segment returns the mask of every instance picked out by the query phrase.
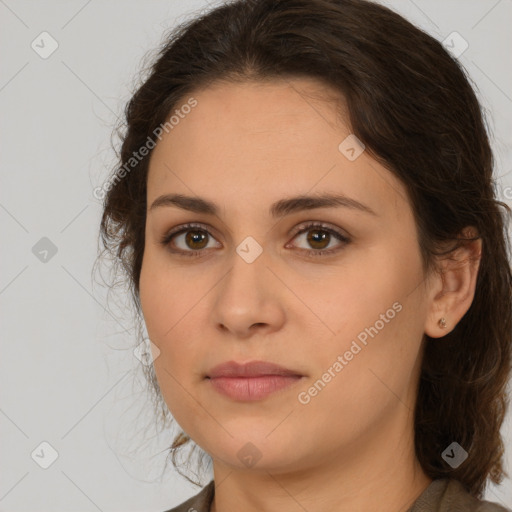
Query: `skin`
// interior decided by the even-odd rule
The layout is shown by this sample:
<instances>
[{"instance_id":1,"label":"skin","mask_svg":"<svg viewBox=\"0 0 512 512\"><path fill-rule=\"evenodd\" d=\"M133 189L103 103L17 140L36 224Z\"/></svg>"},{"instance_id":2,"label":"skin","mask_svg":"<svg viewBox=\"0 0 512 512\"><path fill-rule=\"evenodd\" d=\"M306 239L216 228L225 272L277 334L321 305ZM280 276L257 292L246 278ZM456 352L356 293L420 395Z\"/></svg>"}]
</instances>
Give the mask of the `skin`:
<instances>
[{"instance_id":1,"label":"skin","mask_svg":"<svg viewBox=\"0 0 512 512\"><path fill-rule=\"evenodd\" d=\"M424 333L436 338L449 333L467 310L473 298L481 246L478 240L455 253L453 260L439 262L442 272L423 275L415 222L404 185L365 151L352 162L337 147L351 132L349 125L337 113L345 111L343 100L330 88L311 78L238 84L219 82L192 95L199 104L160 140L151 156L147 193L146 243L140 281L140 298L149 337L161 352L154 363L161 391L172 414L184 431L212 457L216 489L212 511L226 512L238 509L248 511L405 511L432 481L421 468L414 452L413 419ZM210 368L227 360L266 360L303 373L304 378L299 382L260 401L239 403L219 394L204 377ZM268 211L273 202L301 194L320 194L324 192L343 194L370 207L377 215L344 207L327 207L296 212L275 220ZM330 382L305 405L298 400L298 394L309 389L350 347L357 335L374 324L397 302L403 307ZM173 228L189 222L201 223L210 235L206 243L187 245L184 234L173 239L173 249L204 251L198 258L174 254L159 241ZM199 196L218 204L219 215L196 214L172 205L149 209L156 197L171 193ZM306 221L319 221L349 237L349 244L333 238L312 246L306 237L318 228L294 235ZM235 250L248 235L254 238L264 251L254 262L248 264ZM250 441L262 457L250 468L236 454ZM308 256L307 249L340 249L327 256ZM448 326L442 330L437 321L444 316Z\"/></svg>"}]
</instances>

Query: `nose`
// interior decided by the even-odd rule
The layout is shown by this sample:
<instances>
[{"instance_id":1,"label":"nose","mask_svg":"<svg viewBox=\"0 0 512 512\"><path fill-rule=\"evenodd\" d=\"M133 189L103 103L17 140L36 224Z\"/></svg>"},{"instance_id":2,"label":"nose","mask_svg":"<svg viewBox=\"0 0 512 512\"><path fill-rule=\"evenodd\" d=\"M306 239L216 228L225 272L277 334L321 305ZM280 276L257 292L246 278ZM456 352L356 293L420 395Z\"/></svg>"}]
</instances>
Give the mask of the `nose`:
<instances>
[{"instance_id":1,"label":"nose","mask_svg":"<svg viewBox=\"0 0 512 512\"><path fill-rule=\"evenodd\" d=\"M234 337L241 339L246 339L257 333L261 335L267 335L282 328L285 321L285 306L283 300L285 291L282 283L275 276L275 271L271 271L268 265L269 261L264 252L250 264L235 252L231 260L232 266L225 276L214 290L215 296L212 316L217 329L221 330L224 334L229 333Z\"/></svg>"}]
</instances>

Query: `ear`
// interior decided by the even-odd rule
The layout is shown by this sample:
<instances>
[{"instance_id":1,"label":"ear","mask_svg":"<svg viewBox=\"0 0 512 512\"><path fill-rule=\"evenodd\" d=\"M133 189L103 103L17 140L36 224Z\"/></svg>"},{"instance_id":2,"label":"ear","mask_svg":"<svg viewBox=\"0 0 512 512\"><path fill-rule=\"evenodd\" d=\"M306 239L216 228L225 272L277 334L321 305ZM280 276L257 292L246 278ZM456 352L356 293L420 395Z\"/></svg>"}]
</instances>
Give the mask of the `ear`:
<instances>
[{"instance_id":1,"label":"ear","mask_svg":"<svg viewBox=\"0 0 512 512\"><path fill-rule=\"evenodd\" d=\"M477 229L471 226L463 229L461 237L469 240L463 241L461 247L438 260L439 270L431 280L430 295L430 304L425 326L425 334L433 338L442 337L451 331L466 313L470 307L474 297L478 272L481 259L482 240L478 236ZM445 319L446 326L442 327L439 322L441 318Z\"/></svg>"}]
</instances>

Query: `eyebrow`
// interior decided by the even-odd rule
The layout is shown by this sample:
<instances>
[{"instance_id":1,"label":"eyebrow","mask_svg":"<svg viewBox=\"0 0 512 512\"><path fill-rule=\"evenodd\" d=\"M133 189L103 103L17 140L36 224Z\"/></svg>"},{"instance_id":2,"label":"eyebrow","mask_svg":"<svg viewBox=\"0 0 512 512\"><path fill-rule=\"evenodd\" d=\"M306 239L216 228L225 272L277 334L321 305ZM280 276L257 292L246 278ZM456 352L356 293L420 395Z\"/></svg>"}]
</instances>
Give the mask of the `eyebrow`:
<instances>
[{"instance_id":1,"label":"eyebrow","mask_svg":"<svg viewBox=\"0 0 512 512\"><path fill-rule=\"evenodd\" d=\"M364 212L378 217L376 212L368 206L356 200L340 194L334 194L326 193L319 195L301 195L294 197L282 199L272 204L269 210L270 215L274 218L280 218L290 214L305 210L309 210L321 208L343 207ZM150 212L160 207L173 206L196 213L218 216L219 208L211 201L198 197L187 196L180 194L166 194L156 198L149 209Z\"/></svg>"}]
</instances>

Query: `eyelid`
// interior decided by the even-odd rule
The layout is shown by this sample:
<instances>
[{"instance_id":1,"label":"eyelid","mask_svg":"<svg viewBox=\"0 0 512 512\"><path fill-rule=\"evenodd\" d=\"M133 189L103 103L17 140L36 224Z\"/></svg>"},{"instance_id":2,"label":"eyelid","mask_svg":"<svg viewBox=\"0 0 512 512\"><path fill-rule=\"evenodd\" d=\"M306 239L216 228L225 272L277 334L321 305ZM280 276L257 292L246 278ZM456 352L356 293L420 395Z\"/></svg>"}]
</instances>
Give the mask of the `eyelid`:
<instances>
[{"instance_id":1,"label":"eyelid","mask_svg":"<svg viewBox=\"0 0 512 512\"><path fill-rule=\"evenodd\" d=\"M335 225L321 221L310 220L301 223L292 230L293 237L302 232L316 227L323 229L327 231L335 234L347 240L351 239L351 235L347 231L340 228Z\"/></svg>"},{"instance_id":2,"label":"eyelid","mask_svg":"<svg viewBox=\"0 0 512 512\"><path fill-rule=\"evenodd\" d=\"M197 223L191 222L193 223L186 223L175 227L165 233L164 238L173 235L180 233L183 231L195 229L201 230L210 233L210 231L217 231L214 227L206 223Z\"/></svg>"},{"instance_id":3,"label":"eyelid","mask_svg":"<svg viewBox=\"0 0 512 512\"><path fill-rule=\"evenodd\" d=\"M206 223L185 223L187 224L180 225L166 232L160 239L160 243L166 246L170 244L172 238L185 232L190 231L195 229L199 231L203 231L216 240L218 239L212 235L211 232L216 232L215 228L210 225ZM184 251L178 250L174 252L182 252ZM184 252L194 252L193 250Z\"/></svg>"},{"instance_id":4,"label":"eyelid","mask_svg":"<svg viewBox=\"0 0 512 512\"><path fill-rule=\"evenodd\" d=\"M314 221L310 220L301 223L292 230L291 240L300 235L316 228L326 231L335 237L340 243L337 247L329 249L308 249L298 248L301 253L305 252L309 255L331 255L340 251L342 246L352 242L352 237L344 230L331 224L320 221ZM215 228L206 223L187 223L176 227L165 233L159 242L166 247L169 246L173 238L183 233L194 229L205 232L215 240L218 239L211 234L210 230L216 232ZM174 249L170 252L177 254L187 256L201 255L207 252L205 249L191 250ZM285 248L289 248L289 243L287 243Z\"/></svg>"},{"instance_id":5,"label":"eyelid","mask_svg":"<svg viewBox=\"0 0 512 512\"><path fill-rule=\"evenodd\" d=\"M305 249L299 248L299 252L308 256L319 257L324 257L333 256L337 254L347 245L352 242L352 237L342 229L321 221L306 221L295 228L293 232L292 240L301 235L316 228L321 231L327 232L339 242L338 245L333 248L327 249ZM285 247L286 248L290 247L288 243Z\"/></svg>"}]
</instances>

